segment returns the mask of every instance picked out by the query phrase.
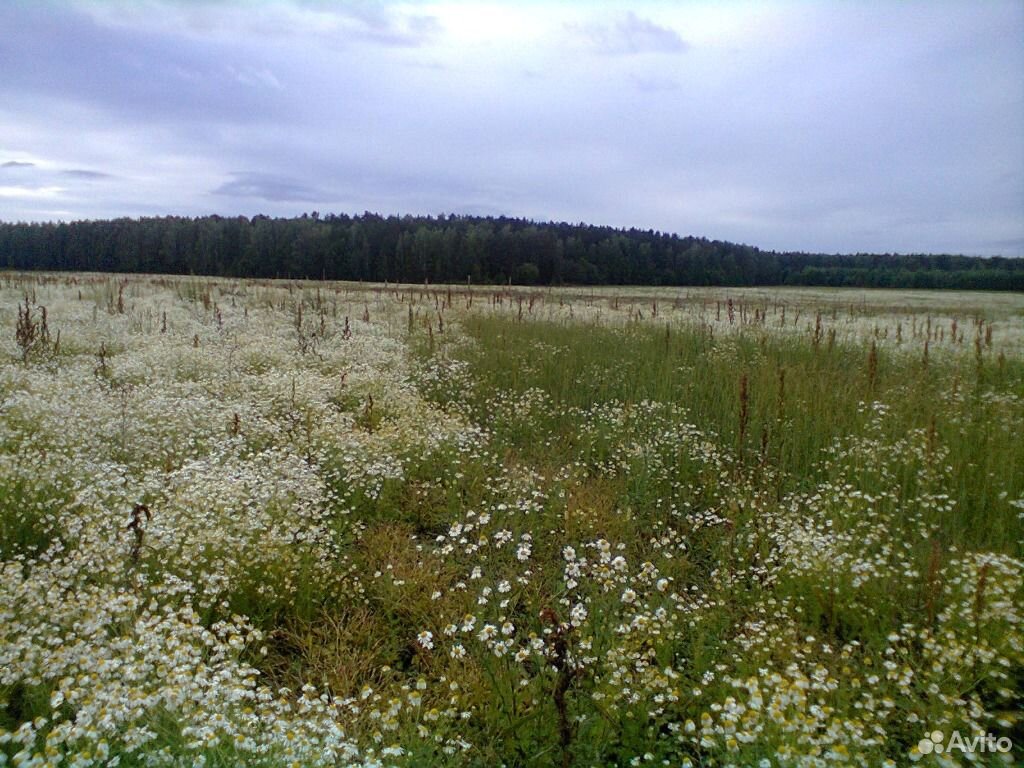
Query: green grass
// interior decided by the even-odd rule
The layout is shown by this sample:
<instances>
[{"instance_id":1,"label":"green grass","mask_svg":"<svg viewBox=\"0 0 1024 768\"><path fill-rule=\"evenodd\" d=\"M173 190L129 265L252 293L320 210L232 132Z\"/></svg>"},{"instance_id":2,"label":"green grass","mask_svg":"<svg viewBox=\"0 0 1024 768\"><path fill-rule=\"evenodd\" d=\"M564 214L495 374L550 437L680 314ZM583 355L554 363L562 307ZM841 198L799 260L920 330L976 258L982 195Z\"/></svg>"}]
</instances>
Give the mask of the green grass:
<instances>
[{"instance_id":1,"label":"green grass","mask_svg":"<svg viewBox=\"0 0 1024 768\"><path fill-rule=\"evenodd\" d=\"M439 403L484 426L506 465L537 474L548 493L568 500L549 505L535 526L551 534L538 544L541 563L558 563L560 548L588 536L623 542L630 562L655 559L677 588L696 590L717 606L686 632L643 641L660 663L692 669L683 687L700 688L700 673L731 658L737 675L761 676L761 667L786 662L778 649L763 657L737 650L742 623L786 605L793 639L778 642L789 654L805 635L834 648L857 648L852 675L870 675L871 656L886 658L898 627L931 622L950 601L937 574L958 551L983 550L1019 556L1024 536L1021 511L1009 502L1024 497L1024 367L1020 362L934 352L926 363L917 350L813 342L810 338L751 331L716 338L701 330L628 325L624 328L469 316L462 327L473 342L440 352L420 339L414 341L427 366L435 355L454 355L461 363L458 381L434 381L423 389ZM642 707L607 712L590 698L602 683L586 678L570 691L581 724L572 747L574 764L615 763L661 743L656 723ZM792 506L808 508L807 526L846 536L848 542L830 556L859 559L880 574L860 582L842 565L782 567L775 583L760 583L755 564L773 562L772 529ZM558 764L550 698L543 709L528 709L530 744L493 745L493 759L511 765ZM889 726L896 741L884 754L902 754L916 743L917 731L897 721ZM658 535L685 539L685 554L667 561L647 537ZM779 732L743 752L750 761L771 756L789 737ZM514 705L497 691L513 686L516 671L489 675L499 714ZM729 518L728 526L697 527L686 516L710 509ZM610 628L593 623L594 645L608 650L620 642ZM967 630L996 644L1010 635L996 623ZM614 615L617 601L592 593L593 613ZM831 704L852 713L856 695L838 692ZM679 709L695 720L704 704L693 695ZM559 467L577 468L564 482L551 479ZM897 707L919 708L920 700L904 695ZM986 705L1001 706L991 692L978 694ZM701 765L707 754L669 751L665 755L688 754ZM529 683L550 693L553 680Z\"/></svg>"},{"instance_id":2,"label":"green grass","mask_svg":"<svg viewBox=\"0 0 1024 768\"><path fill-rule=\"evenodd\" d=\"M813 345L808 340L754 332L739 337L713 338L699 331L534 322L518 323L491 317L472 317L464 325L476 343L463 357L470 366L473 388L458 393L459 406L495 432L494 441L528 463L544 467L566 455L599 460L600 447L580 436L580 412L616 402L628 407L647 400L679 406L700 429L711 434L747 468L764 465L771 469L778 494L809 488L841 471L853 471L866 483L861 488L866 494L881 490L871 466L860 469L847 462L831 468L823 466L824 452L838 442L868 437L872 421L871 402L883 403L887 411L880 430L870 431L870 438L892 441L920 429L927 436L923 460L947 451L936 493L947 493L957 503L952 514L938 516L943 535L964 544L1014 552L1024 534L1019 515L1006 501L1024 496L1024 409L1024 365L1015 360L999 366L989 359L980 381L972 364L934 357L926 367L916 356L877 350L877 372L873 381L869 372L869 347ZM546 394L550 406L534 409L528 419L494 404L534 389ZM922 461L904 455L895 467L903 496L913 496ZM740 441L740 386L747 379L748 419ZM617 424L608 430L610 440L621 439Z\"/></svg>"},{"instance_id":3,"label":"green grass","mask_svg":"<svg viewBox=\"0 0 1024 768\"><path fill-rule=\"evenodd\" d=\"M328 722L384 764L563 768L602 765L784 766L832 749L829 764L903 765L925 729L986 730L1024 740L1015 710L1023 676L1024 536L1024 364L1012 348L936 343L924 361L922 330L896 345L891 322L872 345L870 316L837 344L795 322L697 324L699 309L664 301L658 321L634 321L634 307L601 309L601 322L531 319L571 314L558 295L540 296L525 317L484 292L471 310L418 290L351 301L353 318L370 305L375 325L358 320L344 339L337 319L315 355L296 349L293 286L226 294L208 281L185 280L153 297L137 284L126 289L125 319L102 310L91 320L111 336L110 375L96 376L95 335L77 345L74 322L60 360L12 364L3 386L12 406L0 450L0 546L11 619L3 636L19 674L0 680L0 727L9 731L38 716L68 722L91 715L80 694L112 692L79 674L95 658L113 660L180 642L195 662L227 670L197 700L224 690L241 699L197 710L168 696L104 734L122 765L148 764L157 751L210 765L288 762L289 748ZM209 679L186 665L167 689L159 666L138 670L139 690L175 691ZM193 323L163 333L131 308L135 301L152 317L195 304ZM233 689L236 660L256 668L267 692L252 700ZM282 712L280 741L258 756L237 729L263 739L276 711ZM196 743L193 728L224 714L222 740ZM185 379L204 385L211 397L179 409ZM144 750L128 748L128 722L154 731ZM76 429L83 408L94 408L110 431ZM152 510L134 536L125 526L137 502ZM119 282L96 287L102 307L116 302ZM229 321L223 334L206 305L216 299ZM70 672L49 674L48 660L67 658ZM805 324L821 294L802 295ZM87 625L97 652L76 650ZM0 750L10 760L20 747L9 740ZM110 608L105 626L85 620ZM598 314L580 300L575 317Z\"/></svg>"}]
</instances>

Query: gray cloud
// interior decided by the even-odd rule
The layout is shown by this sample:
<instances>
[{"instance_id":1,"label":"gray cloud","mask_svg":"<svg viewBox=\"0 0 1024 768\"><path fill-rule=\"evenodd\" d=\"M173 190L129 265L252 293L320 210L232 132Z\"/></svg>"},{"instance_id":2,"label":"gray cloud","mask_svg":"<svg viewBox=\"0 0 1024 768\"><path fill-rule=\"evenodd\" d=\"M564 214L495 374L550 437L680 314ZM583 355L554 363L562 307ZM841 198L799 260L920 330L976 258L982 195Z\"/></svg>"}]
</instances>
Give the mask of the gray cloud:
<instances>
[{"instance_id":1,"label":"gray cloud","mask_svg":"<svg viewBox=\"0 0 1024 768\"><path fill-rule=\"evenodd\" d=\"M690 47L675 30L657 24L630 11L621 19L609 24L595 24L582 27L571 25L570 29L580 32L599 53L610 55L627 55L647 53L659 53L678 54L686 51Z\"/></svg>"},{"instance_id":2,"label":"gray cloud","mask_svg":"<svg viewBox=\"0 0 1024 768\"><path fill-rule=\"evenodd\" d=\"M151 34L184 36L193 41L223 41L248 37L264 43L279 44L325 45L334 49L363 45L391 48L418 48L438 38L443 30L440 20L434 15L371 0L348 0L344 4L326 0L271 0L258 4L186 0L161 0L148 6L132 0L110 0L102 5L80 2L80 9L104 26L138 31L144 30Z\"/></svg>"},{"instance_id":3,"label":"gray cloud","mask_svg":"<svg viewBox=\"0 0 1024 768\"><path fill-rule=\"evenodd\" d=\"M87 180L99 180L112 178L111 174L102 172L84 169L67 169L60 172L64 176Z\"/></svg>"},{"instance_id":4,"label":"gray cloud","mask_svg":"<svg viewBox=\"0 0 1024 768\"><path fill-rule=\"evenodd\" d=\"M418 47L437 37L441 30L441 25L437 17L427 14L418 14L398 15L382 5L361 4L343 10L347 15L346 29L360 39L387 46L404 47Z\"/></svg>"},{"instance_id":5,"label":"gray cloud","mask_svg":"<svg viewBox=\"0 0 1024 768\"><path fill-rule=\"evenodd\" d=\"M243 39L212 46L177 35L120 27L104 26L84 12L64 5L12 3L0 5L0 27L10 32L0 37L0 63L4 72L4 91L30 100L49 97L91 105L135 120L219 121L253 121L272 110L274 102L257 89L244 86L230 62L251 56Z\"/></svg>"},{"instance_id":6,"label":"gray cloud","mask_svg":"<svg viewBox=\"0 0 1024 768\"><path fill-rule=\"evenodd\" d=\"M34 167L35 163L30 162L18 161L7 161L1 164L0 163L0 168L25 168Z\"/></svg>"},{"instance_id":7,"label":"gray cloud","mask_svg":"<svg viewBox=\"0 0 1024 768\"><path fill-rule=\"evenodd\" d=\"M0 158L0 220L163 214L297 214L305 210L398 213L482 212L642 227L747 242L776 249L970 252L1024 255L1024 48L1024 7L1018 2L758 4L635 4L631 10L594 4L467 6L282 0L253 4L230 2L82 2L0 2Z\"/></svg>"},{"instance_id":8,"label":"gray cloud","mask_svg":"<svg viewBox=\"0 0 1024 768\"><path fill-rule=\"evenodd\" d=\"M211 194L248 198L255 198L271 202L316 202L330 198L328 193L296 180L271 174L255 172L240 172L232 174L233 178L214 189Z\"/></svg>"}]
</instances>

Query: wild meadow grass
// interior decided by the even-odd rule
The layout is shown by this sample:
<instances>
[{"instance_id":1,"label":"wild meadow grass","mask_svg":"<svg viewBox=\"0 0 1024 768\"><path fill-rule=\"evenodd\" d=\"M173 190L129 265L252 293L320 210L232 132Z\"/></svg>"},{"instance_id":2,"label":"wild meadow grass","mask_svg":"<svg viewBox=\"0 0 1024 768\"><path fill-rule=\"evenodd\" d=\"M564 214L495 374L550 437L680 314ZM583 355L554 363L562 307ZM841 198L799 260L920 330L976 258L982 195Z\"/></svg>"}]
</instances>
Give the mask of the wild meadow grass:
<instances>
[{"instance_id":1,"label":"wild meadow grass","mask_svg":"<svg viewBox=\"0 0 1024 768\"><path fill-rule=\"evenodd\" d=\"M209 280L186 278L8 274L0 279L0 678L0 765L792 766L1013 764L1021 759L1024 674L1024 351L1021 347L1024 302L973 294L874 294L816 291L513 290ZM1010 738L1013 752L921 754L919 741L934 731Z\"/></svg>"},{"instance_id":2,"label":"wild meadow grass","mask_svg":"<svg viewBox=\"0 0 1024 768\"><path fill-rule=\"evenodd\" d=\"M510 323L501 318L479 317L467 321L464 328L477 343L465 357L473 372L473 385L458 399L477 423L493 425L502 444L541 464L576 452L580 447L580 412L611 403L628 410L650 402L678 407L745 466L770 471L780 491L808 489L836 472L821 459L838 441L872 437L894 442L914 431L925 433L937 464L940 445L951 463L946 490L956 502L956 514L942 521L941 536L1011 553L1021 540L1020 515L1007 514L1006 497L1019 498L1024 491L1024 442L1020 439L1023 366L1020 359L1005 360L987 370L965 370L962 361L941 358L924 363L898 350L882 350L861 344L841 344L830 349L803 339L760 333L722 339L706 332L642 326L611 329L574 323ZM550 404L528 420L494 421L493 398L527 396L541 393ZM921 467L917 463L900 478L900 495L912 494ZM876 408L884 408L885 417L874 432ZM867 493L885 490L879 486L860 486Z\"/></svg>"}]
</instances>

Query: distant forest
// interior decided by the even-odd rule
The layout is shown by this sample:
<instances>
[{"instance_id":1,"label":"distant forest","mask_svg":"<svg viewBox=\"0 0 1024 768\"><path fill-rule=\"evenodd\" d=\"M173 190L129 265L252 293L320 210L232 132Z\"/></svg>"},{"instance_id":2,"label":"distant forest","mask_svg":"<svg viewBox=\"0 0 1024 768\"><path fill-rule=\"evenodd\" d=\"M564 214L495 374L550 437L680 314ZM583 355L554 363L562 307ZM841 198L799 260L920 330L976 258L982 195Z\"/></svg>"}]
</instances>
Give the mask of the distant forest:
<instances>
[{"instance_id":1,"label":"distant forest","mask_svg":"<svg viewBox=\"0 0 1024 768\"><path fill-rule=\"evenodd\" d=\"M780 285L1009 290L1024 291L1024 259L970 257L950 255L837 255L767 252L751 246L652 231L563 223L543 223L503 217L444 216L434 217L310 214L296 218L244 217L163 217L58 223L0 223L0 269L167 273L221 276L406 282L571 285L761 286Z\"/></svg>"}]
</instances>

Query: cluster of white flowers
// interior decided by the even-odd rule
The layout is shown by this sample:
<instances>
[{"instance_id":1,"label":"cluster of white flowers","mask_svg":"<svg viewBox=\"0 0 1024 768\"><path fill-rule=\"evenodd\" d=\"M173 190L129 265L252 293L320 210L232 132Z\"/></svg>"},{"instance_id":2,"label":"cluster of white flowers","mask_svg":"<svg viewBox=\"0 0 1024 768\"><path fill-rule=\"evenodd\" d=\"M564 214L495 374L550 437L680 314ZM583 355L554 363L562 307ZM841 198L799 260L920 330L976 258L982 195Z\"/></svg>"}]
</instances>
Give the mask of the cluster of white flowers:
<instances>
[{"instance_id":1,"label":"cluster of white flowers","mask_svg":"<svg viewBox=\"0 0 1024 768\"><path fill-rule=\"evenodd\" d=\"M353 505L376 496L388 479L403 478L407 463L445 446L472 444L475 431L421 399L411 381L407 347L388 330L401 308L378 303L363 317L364 297L297 287L153 278L125 280L87 276L9 281L0 294L0 320L12 328L15 304L28 292L62 336L55 354L22 363L11 332L0 343L0 511L5 529L0 570L0 712L0 763L20 765L152 765L233 764L300 765L371 764L398 753L367 733L348 735L368 715L329 690L269 688L260 664L276 641L274 618L314 599L361 603L365 591L343 545L363 530ZM423 721L411 700L387 722ZM432 728L444 749L464 748Z\"/></svg>"},{"instance_id":2,"label":"cluster of white flowers","mask_svg":"<svg viewBox=\"0 0 1024 768\"><path fill-rule=\"evenodd\" d=\"M524 341L511 384L489 390L472 361L486 341L470 336L471 322L603 323L617 339L645 325L698 336L709 360L743 360L777 337L811 345L878 345L895 359L928 353L948 369L1001 355L1002 387L965 394L956 373L946 400L950 429L979 429L965 414L984 411L988 430L1005 438L1024 424L1024 402L1011 386L1021 352L1012 299L987 321L956 300L898 311L891 295L844 302L819 292L602 290L446 292L437 289L144 277L7 275L1 287L0 383L0 766L352 765L592 764L822 767L904 763L924 728L978 732L1016 727L1024 652L1024 564L1011 552L981 551L941 538L942 526L960 513L952 482L956 443L896 423L892 403L866 397L857 410L865 429L834 440L797 484L766 460L746 461L695 413L667 400L609 398L577 407L531 384L567 350L556 339ZM16 305L27 296L60 334L60 346L23 356L15 338ZM1000 520L1019 519L1024 487L986 466ZM573 387L604 387L622 373L597 366L570 379ZM569 436L555 434L554 423L574 425Z\"/></svg>"}]
</instances>

